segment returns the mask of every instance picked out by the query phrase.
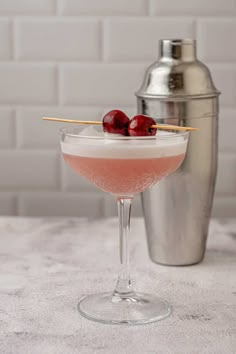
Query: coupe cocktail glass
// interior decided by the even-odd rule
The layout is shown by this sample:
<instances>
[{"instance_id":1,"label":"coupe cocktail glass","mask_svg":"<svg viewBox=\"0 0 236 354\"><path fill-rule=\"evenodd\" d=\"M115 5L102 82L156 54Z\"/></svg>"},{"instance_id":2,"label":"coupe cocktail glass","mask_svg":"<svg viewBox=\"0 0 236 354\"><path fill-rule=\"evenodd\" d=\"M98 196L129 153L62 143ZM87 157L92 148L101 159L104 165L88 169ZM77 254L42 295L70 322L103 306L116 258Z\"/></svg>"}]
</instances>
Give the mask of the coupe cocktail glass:
<instances>
[{"instance_id":1,"label":"coupe cocktail glass","mask_svg":"<svg viewBox=\"0 0 236 354\"><path fill-rule=\"evenodd\" d=\"M82 127L70 127L61 129L61 149L65 161L72 169L102 190L111 193L117 201L118 207L120 234L120 250L121 270L113 292L90 295L81 299L78 305L79 312L86 318L103 323L116 324L128 324L132 325L153 322L167 317L172 312L169 304L155 295L144 293L135 292L132 285L129 270L128 237L129 231L131 206L134 195L152 186L165 177L173 172L180 166L184 159L186 151L189 133L185 132L157 132L156 136L140 137L129 137L114 135L104 135L100 126L92 137L84 135Z\"/></svg>"}]
</instances>

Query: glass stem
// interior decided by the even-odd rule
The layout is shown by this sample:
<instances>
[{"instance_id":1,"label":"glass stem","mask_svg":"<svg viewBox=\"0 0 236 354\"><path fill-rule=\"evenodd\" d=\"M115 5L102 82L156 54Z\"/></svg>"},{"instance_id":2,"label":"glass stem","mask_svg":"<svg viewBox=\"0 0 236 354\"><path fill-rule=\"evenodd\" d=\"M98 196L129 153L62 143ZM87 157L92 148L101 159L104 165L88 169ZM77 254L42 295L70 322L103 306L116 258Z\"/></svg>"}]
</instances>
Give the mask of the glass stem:
<instances>
[{"instance_id":1,"label":"glass stem","mask_svg":"<svg viewBox=\"0 0 236 354\"><path fill-rule=\"evenodd\" d=\"M130 226L130 217L131 213L132 197L123 198L117 198L118 208L119 223L120 243L120 257L121 267L119 276L117 281L115 290L113 295L117 295L120 297L126 297L130 296L134 293L130 277L129 262L129 248L128 241Z\"/></svg>"}]
</instances>

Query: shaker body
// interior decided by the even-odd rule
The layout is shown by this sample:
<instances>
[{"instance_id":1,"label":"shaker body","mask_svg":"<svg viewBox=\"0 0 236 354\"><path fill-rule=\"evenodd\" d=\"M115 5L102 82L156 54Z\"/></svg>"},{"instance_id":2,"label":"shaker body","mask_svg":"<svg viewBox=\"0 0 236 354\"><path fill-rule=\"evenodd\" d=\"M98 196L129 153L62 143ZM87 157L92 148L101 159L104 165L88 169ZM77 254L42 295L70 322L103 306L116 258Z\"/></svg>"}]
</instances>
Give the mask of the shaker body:
<instances>
[{"instance_id":1,"label":"shaker body","mask_svg":"<svg viewBox=\"0 0 236 354\"><path fill-rule=\"evenodd\" d=\"M149 254L153 262L169 265L188 265L200 262L204 256L209 223L212 207L217 170L218 136L218 97L194 100L178 101L158 101L151 99L138 99L138 113L147 115L156 118L157 122L168 124L183 125L201 128L198 132L190 134L185 160L177 171L141 194ZM162 117L161 121L156 117Z\"/></svg>"}]
</instances>

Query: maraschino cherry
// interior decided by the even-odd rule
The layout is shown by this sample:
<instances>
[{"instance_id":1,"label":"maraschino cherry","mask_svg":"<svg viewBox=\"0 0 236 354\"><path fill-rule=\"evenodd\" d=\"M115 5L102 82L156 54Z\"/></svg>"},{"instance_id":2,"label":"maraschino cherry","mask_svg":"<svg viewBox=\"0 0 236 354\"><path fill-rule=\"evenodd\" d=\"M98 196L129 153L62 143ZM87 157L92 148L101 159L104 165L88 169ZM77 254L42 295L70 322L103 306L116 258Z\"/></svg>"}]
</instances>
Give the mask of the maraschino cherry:
<instances>
[{"instance_id":1,"label":"maraschino cherry","mask_svg":"<svg viewBox=\"0 0 236 354\"><path fill-rule=\"evenodd\" d=\"M141 115L136 115L130 120L128 128L128 134L131 136L153 136L155 135L157 130L156 128L152 128L151 126L156 124L155 120L147 116Z\"/></svg>"},{"instance_id":2,"label":"maraschino cherry","mask_svg":"<svg viewBox=\"0 0 236 354\"><path fill-rule=\"evenodd\" d=\"M103 131L106 132L116 134L128 135L128 125L130 120L129 119L126 115L125 113L120 110L112 110L105 114L103 118Z\"/></svg>"}]
</instances>

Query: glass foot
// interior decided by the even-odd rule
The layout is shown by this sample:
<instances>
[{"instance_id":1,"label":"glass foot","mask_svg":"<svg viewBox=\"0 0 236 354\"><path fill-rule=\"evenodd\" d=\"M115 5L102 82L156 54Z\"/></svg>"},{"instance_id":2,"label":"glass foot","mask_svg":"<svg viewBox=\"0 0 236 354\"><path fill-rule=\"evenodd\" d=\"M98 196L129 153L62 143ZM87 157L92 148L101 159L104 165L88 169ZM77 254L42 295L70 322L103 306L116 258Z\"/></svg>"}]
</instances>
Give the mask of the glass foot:
<instances>
[{"instance_id":1,"label":"glass foot","mask_svg":"<svg viewBox=\"0 0 236 354\"><path fill-rule=\"evenodd\" d=\"M82 315L88 319L99 322L109 324L120 324L135 325L149 323L161 320L170 315L171 311L171 306L164 300L153 295L142 293L132 293L132 295L125 295L121 296L118 294L103 293L99 294L90 295L80 300L78 306L78 310Z\"/></svg>"}]
</instances>

